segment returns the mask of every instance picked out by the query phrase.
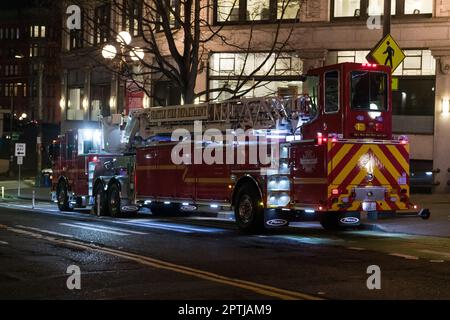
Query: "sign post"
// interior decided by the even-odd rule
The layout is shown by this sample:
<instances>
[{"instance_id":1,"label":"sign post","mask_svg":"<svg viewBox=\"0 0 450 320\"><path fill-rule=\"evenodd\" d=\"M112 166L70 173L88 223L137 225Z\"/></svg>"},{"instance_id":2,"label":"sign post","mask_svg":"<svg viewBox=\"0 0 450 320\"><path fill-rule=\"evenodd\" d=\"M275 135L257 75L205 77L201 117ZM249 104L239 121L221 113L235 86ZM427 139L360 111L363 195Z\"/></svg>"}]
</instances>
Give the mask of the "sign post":
<instances>
[{"instance_id":1,"label":"sign post","mask_svg":"<svg viewBox=\"0 0 450 320\"><path fill-rule=\"evenodd\" d=\"M21 166L23 163L23 157L25 157L26 153L26 144L24 143L16 143L15 146L15 156L17 157L18 171L18 197L22 196L21 195Z\"/></svg>"}]
</instances>

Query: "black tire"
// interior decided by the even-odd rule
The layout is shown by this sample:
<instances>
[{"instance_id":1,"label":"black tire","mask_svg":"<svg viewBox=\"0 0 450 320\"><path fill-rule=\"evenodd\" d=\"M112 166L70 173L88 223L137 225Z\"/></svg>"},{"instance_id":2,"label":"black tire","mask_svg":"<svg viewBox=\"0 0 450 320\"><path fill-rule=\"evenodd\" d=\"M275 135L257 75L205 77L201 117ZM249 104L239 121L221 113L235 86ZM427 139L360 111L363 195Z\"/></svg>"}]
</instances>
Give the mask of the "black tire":
<instances>
[{"instance_id":1,"label":"black tire","mask_svg":"<svg viewBox=\"0 0 450 320\"><path fill-rule=\"evenodd\" d=\"M95 187L93 197L94 195L94 202L93 211L95 215L101 216L108 215L107 196L102 183L98 183ZM100 193L100 212L96 212L98 211L98 196Z\"/></svg>"},{"instance_id":2,"label":"black tire","mask_svg":"<svg viewBox=\"0 0 450 320\"><path fill-rule=\"evenodd\" d=\"M153 215L158 216L176 216L182 213L180 204L173 203L169 204L165 204L160 202L156 202L151 204L150 209Z\"/></svg>"},{"instance_id":3,"label":"black tire","mask_svg":"<svg viewBox=\"0 0 450 320\"><path fill-rule=\"evenodd\" d=\"M234 209L236 222L240 230L245 232L254 233L260 232L264 230L264 209L260 206L261 198L259 193L256 188L250 185L244 185L239 189L236 197L236 201L234 205Z\"/></svg>"},{"instance_id":4,"label":"black tire","mask_svg":"<svg viewBox=\"0 0 450 320\"><path fill-rule=\"evenodd\" d=\"M68 189L66 183L62 181L60 181L57 186L57 192L56 196L57 196L58 209L61 211L70 211L71 209L69 203Z\"/></svg>"},{"instance_id":5,"label":"black tire","mask_svg":"<svg viewBox=\"0 0 450 320\"><path fill-rule=\"evenodd\" d=\"M107 205L109 214L113 217L119 217L121 214L121 209L120 202L121 204L120 197L120 191L119 186L115 183L114 183L108 188L107 199Z\"/></svg>"}]
</instances>

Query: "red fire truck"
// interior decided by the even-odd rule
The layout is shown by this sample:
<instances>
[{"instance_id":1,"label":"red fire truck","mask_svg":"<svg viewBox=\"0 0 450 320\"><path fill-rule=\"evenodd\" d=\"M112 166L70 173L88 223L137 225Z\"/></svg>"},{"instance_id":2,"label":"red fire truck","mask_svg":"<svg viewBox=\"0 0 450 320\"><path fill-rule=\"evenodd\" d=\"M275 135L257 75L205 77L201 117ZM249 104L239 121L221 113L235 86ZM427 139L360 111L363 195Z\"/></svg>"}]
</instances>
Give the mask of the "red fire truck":
<instances>
[{"instance_id":1,"label":"red fire truck","mask_svg":"<svg viewBox=\"0 0 450 320\"><path fill-rule=\"evenodd\" d=\"M95 213L116 216L125 212L136 212L141 207L149 207L154 213L179 212L197 209L203 205L233 208L239 228L246 231L255 231L265 227L287 226L289 222L300 217L317 218L326 229L359 225L361 213L385 212L395 214L412 213L425 219L430 216L430 211L411 203L409 191L409 145L406 137L392 138L392 106L390 69L381 65L344 63L311 70L303 79L303 95L289 99L278 98L244 99L219 103L146 109L132 113L122 134L123 148L107 152L88 139L82 139L80 134L68 133L58 142L60 151L55 159L54 198L62 210L82 206L93 205ZM260 150L265 150L271 161L263 163L252 161L252 152L260 154ZM244 140L236 136L248 128ZM230 139L220 138L220 132L227 132ZM77 145L82 151L74 152L73 145ZM225 158L231 162L216 161ZM258 151L251 150L256 144ZM205 154L214 160L205 159Z\"/></svg>"}]
</instances>

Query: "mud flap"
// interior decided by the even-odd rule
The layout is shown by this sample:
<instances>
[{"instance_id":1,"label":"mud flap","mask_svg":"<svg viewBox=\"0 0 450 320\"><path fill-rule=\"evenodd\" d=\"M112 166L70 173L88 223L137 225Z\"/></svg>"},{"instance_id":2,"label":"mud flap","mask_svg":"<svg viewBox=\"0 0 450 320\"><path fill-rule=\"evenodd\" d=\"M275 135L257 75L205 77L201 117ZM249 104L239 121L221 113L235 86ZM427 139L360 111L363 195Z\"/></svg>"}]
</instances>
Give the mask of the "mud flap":
<instances>
[{"instance_id":1,"label":"mud flap","mask_svg":"<svg viewBox=\"0 0 450 320\"><path fill-rule=\"evenodd\" d=\"M346 212L344 213L339 213L337 214L338 218L338 225L342 227L348 227L359 226L361 223L361 216L360 212Z\"/></svg>"},{"instance_id":2,"label":"mud flap","mask_svg":"<svg viewBox=\"0 0 450 320\"><path fill-rule=\"evenodd\" d=\"M289 226L289 222L292 214L290 211L284 211L280 209L265 209L264 212L264 224L266 228L271 229L276 228L285 227Z\"/></svg>"}]
</instances>

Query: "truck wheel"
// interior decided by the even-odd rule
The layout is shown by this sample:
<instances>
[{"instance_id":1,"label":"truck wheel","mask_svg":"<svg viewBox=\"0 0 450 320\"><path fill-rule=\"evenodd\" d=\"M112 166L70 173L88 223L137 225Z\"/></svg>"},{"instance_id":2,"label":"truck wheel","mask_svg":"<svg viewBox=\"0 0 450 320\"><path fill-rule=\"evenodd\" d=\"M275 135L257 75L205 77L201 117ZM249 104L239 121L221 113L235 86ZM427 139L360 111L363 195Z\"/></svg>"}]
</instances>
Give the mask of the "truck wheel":
<instances>
[{"instance_id":1,"label":"truck wheel","mask_svg":"<svg viewBox=\"0 0 450 320\"><path fill-rule=\"evenodd\" d=\"M121 204L120 197L120 193L119 186L115 183L108 188L108 193L107 200L108 204L109 212L112 217L118 217L121 213L120 202Z\"/></svg>"},{"instance_id":2,"label":"truck wheel","mask_svg":"<svg viewBox=\"0 0 450 320\"><path fill-rule=\"evenodd\" d=\"M70 211L71 209L69 205L69 202L68 189L65 182L59 182L57 188L57 197L58 209L61 211Z\"/></svg>"},{"instance_id":3,"label":"truck wheel","mask_svg":"<svg viewBox=\"0 0 450 320\"><path fill-rule=\"evenodd\" d=\"M94 214L100 216L107 215L107 212L106 193L102 184L100 183L95 187L94 194L94 206L93 208ZM98 199L98 195L100 195L100 212L98 212L98 205L99 207Z\"/></svg>"},{"instance_id":4,"label":"truck wheel","mask_svg":"<svg viewBox=\"0 0 450 320\"><path fill-rule=\"evenodd\" d=\"M247 232L256 232L264 230L264 218L263 209L259 205L261 201L261 198L259 194L255 189L255 188L248 185L244 185L244 186L240 188L236 197L236 201L234 206L235 216L236 221L240 230Z\"/></svg>"}]
</instances>

